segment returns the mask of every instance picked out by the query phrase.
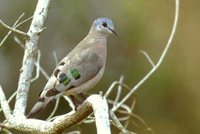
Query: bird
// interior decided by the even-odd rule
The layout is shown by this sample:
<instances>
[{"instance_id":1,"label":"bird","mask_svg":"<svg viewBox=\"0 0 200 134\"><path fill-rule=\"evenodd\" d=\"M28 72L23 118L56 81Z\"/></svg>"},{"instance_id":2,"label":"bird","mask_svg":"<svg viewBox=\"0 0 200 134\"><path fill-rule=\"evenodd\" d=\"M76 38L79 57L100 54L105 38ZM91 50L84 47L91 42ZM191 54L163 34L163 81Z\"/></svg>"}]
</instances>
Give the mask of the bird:
<instances>
[{"instance_id":1,"label":"bird","mask_svg":"<svg viewBox=\"0 0 200 134\"><path fill-rule=\"evenodd\" d=\"M112 20L109 18L102 17L94 20L87 36L74 47L58 64L54 70L51 76L47 82L43 90L40 92L38 100L36 103L27 115L27 119L33 117L36 115L42 110L51 102L59 97L63 95L72 96L85 92L94 87L100 80L103 76L106 64L107 52L107 37L112 34L117 35Z\"/></svg>"}]
</instances>

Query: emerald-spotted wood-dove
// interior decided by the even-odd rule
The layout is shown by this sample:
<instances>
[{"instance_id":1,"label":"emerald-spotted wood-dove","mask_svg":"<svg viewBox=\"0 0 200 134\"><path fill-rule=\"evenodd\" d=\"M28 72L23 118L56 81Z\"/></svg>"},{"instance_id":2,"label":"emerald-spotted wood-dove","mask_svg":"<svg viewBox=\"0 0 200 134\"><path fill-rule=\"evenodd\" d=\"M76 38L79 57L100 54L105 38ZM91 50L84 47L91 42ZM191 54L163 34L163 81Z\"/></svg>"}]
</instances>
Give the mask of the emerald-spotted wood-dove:
<instances>
[{"instance_id":1,"label":"emerald-spotted wood-dove","mask_svg":"<svg viewBox=\"0 0 200 134\"><path fill-rule=\"evenodd\" d=\"M108 18L97 18L93 23L90 30L88 34L67 56L62 59L53 72L51 76L46 85L40 94L38 102L34 106L27 116L28 118L33 117L40 111L45 108L47 104L48 104L53 100L59 97L64 94L67 95L75 95L80 93L85 92L95 86L99 81L102 77L104 72L106 62L107 50L106 41L107 43L107 36L112 33L116 34L112 20Z\"/></svg>"}]
</instances>

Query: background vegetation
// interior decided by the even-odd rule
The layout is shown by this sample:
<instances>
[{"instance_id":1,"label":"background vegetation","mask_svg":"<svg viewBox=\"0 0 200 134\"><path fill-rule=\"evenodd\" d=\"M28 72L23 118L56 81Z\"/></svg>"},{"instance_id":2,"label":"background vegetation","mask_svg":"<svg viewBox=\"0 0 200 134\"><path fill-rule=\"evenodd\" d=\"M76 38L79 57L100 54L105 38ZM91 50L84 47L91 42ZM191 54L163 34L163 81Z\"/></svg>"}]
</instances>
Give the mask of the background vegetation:
<instances>
[{"instance_id":1,"label":"background vegetation","mask_svg":"<svg viewBox=\"0 0 200 134\"><path fill-rule=\"evenodd\" d=\"M141 49L147 51L154 61L156 61L165 45L170 33L172 26L174 14L174 0L167 0L163 1L157 0L146 1L142 0L99 0L101 1L93 0L60 0L56 1L54 0L51 4L46 24L47 29L42 33L39 44L42 55L41 64L50 75L55 66L55 61L53 55L53 51L55 51L59 60L63 58L87 33L94 19L102 16L111 18L120 37L110 36L108 42L108 58L106 71L102 81L89 93L98 93L100 90L105 91L114 80L118 80L121 75L125 75L125 83L131 86L135 84L148 72L151 67L143 55L138 53ZM137 101L135 113L144 119L157 134L200 134L200 70L200 59L199 52L200 48L199 43L200 27L199 23L200 19L199 8L200 10L200 1L196 0L180 0L180 16L178 28L172 46L163 63L156 73L137 91L135 96ZM0 83L5 91L8 98L16 89L22 61L23 51L13 40L13 33L6 42L0 49ZM17 0L1 0L0 5L0 18L9 25L13 24L21 13L25 12L27 17L32 16L37 1ZM43 88L47 80L42 76L31 85L31 89L29 97L28 111L36 101L39 93ZM2 40L8 30L0 26L0 39ZM39 118L45 118L52 108L51 105L47 110L40 114ZM66 109L60 106L58 114L69 110L66 103ZM29 23L19 28L22 30L27 31ZM92 126L84 126L83 128L91 127ZM83 132L87 133L84 128ZM1 114L0 118L3 118Z\"/></svg>"}]
</instances>

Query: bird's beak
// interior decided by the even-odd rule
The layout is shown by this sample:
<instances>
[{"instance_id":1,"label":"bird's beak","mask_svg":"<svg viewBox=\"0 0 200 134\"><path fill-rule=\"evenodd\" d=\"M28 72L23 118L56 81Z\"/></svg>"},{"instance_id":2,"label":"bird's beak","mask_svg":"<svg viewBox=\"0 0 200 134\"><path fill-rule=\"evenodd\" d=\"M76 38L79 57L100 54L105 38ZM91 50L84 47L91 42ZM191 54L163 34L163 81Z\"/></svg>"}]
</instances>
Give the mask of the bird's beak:
<instances>
[{"instance_id":1,"label":"bird's beak","mask_svg":"<svg viewBox=\"0 0 200 134\"><path fill-rule=\"evenodd\" d=\"M117 36L118 36L117 32L109 27L108 27L111 32Z\"/></svg>"}]
</instances>

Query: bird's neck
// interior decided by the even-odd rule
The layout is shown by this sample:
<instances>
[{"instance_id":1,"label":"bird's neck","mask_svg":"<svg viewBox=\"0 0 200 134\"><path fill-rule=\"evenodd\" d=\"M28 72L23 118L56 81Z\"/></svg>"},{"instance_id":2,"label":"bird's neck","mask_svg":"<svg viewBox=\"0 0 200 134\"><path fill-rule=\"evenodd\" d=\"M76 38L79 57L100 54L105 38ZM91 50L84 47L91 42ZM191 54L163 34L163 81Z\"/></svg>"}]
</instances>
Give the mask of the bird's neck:
<instances>
[{"instance_id":1,"label":"bird's neck","mask_svg":"<svg viewBox=\"0 0 200 134\"><path fill-rule=\"evenodd\" d=\"M106 35L99 32L92 28L91 28L88 34L89 37L91 37L96 40L106 40L107 36Z\"/></svg>"},{"instance_id":2,"label":"bird's neck","mask_svg":"<svg viewBox=\"0 0 200 134\"><path fill-rule=\"evenodd\" d=\"M86 38L87 38L86 41L87 39L90 43L88 44L90 44L90 48L92 49L97 53L99 53L99 55L101 58L103 64L105 64L107 55L107 43L106 36L99 35L95 33L94 35L93 33L91 34L89 33Z\"/></svg>"}]
</instances>

